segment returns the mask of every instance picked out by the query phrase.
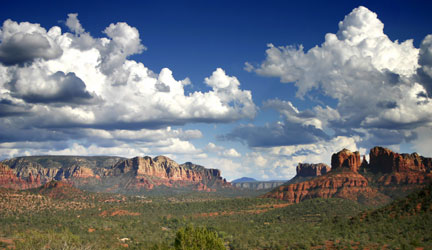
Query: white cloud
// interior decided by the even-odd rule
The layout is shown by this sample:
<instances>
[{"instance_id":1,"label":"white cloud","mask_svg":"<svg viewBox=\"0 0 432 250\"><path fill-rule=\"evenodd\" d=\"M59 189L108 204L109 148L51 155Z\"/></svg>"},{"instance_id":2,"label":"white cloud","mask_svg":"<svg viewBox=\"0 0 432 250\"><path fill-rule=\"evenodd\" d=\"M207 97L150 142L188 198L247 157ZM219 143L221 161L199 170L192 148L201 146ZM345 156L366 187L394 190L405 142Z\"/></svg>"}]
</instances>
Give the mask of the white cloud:
<instances>
[{"instance_id":1,"label":"white cloud","mask_svg":"<svg viewBox=\"0 0 432 250\"><path fill-rule=\"evenodd\" d=\"M427 36L423 42L420 50L413 46L413 39L402 42L390 40L383 30L384 24L378 19L377 14L364 7L357 7L339 23L339 31L335 34L329 33L325 35L325 40L321 45L316 46L305 52L302 46L296 47L291 46L279 47L269 44L265 61L253 70L260 75L278 77L284 82L294 82L298 89L297 97L302 98L314 89L327 96L337 100L337 105L333 107L325 107L317 106L310 110L299 112L290 102L271 100L266 104L280 111L288 121L310 125L328 132L338 135L347 135L356 134L355 129L366 128L365 132L373 135L379 130L385 129L399 132L402 139L402 134L406 134L404 130L424 126L432 121L432 103L427 95L428 86L432 86L432 78L427 77L431 63L428 56L432 50L431 36ZM246 64L246 68L251 70L250 64ZM419 76L423 72L423 77ZM308 117L303 116L308 113Z\"/></svg>"},{"instance_id":2,"label":"white cloud","mask_svg":"<svg viewBox=\"0 0 432 250\"><path fill-rule=\"evenodd\" d=\"M236 158L241 157L241 155L237 150L233 148L227 149L221 146L217 146L217 145L211 142L210 142L205 146L204 150L205 150L210 153L215 153L220 156L232 158Z\"/></svg>"},{"instance_id":3,"label":"white cloud","mask_svg":"<svg viewBox=\"0 0 432 250\"><path fill-rule=\"evenodd\" d=\"M430 126L428 127L424 127L418 128L417 127L416 132L418 135L416 139L412 141L413 147L414 150L421 155L427 157L432 157L432 150L431 146L432 138L432 127Z\"/></svg>"},{"instance_id":4,"label":"white cloud","mask_svg":"<svg viewBox=\"0 0 432 250\"><path fill-rule=\"evenodd\" d=\"M59 48L62 54L54 56L49 53L33 55L26 59L19 60L33 63L20 67L0 66L0 98L17 102L30 101L29 96L36 100L27 111L44 110L31 120L19 116L21 122L38 122L48 127L63 125L57 123L65 119L52 119L52 117L69 117L75 126L121 128L132 128L155 127L192 122L227 122L245 118L254 118L256 111L250 91L241 90L238 79L228 75L220 67L205 81L213 89L207 92L195 92L185 95L184 86L191 83L189 79L175 80L170 69L164 68L158 75L151 71L141 63L127 59L130 55L141 53L144 49L137 29L125 23L110 24L104 31L107 37L97 38L90 37L89 48L84 49L77 45L85 34L89 36L79 22L76 14L70 14L66 24L75 34L63 33L59 27L53 27L47 32L39 24L19 23L9 20L5 22L0 30L3 38L0 47L15 42L8 37L28 33L40 36L49 41L50 46L45 49ZM76 105L68 109L47 104L53 101L67 105L73 101ZM75 115L85 113L94 119L84 121ZM84 103L83 98L91 99L98 104ZM18 118L13 116L7 118L11 123ZM48 60L34 60L41 57ZM51 125L50 120L56 121Z\"/></svg>"},{"instance_id":5,"label":"white cloud","mask_svg":"<svg viewBox=\"0 0 432 250\"><path fill-rule=\"evenodd\" d=\"M241 157L241 156L242 155L233 148L229 148L231 149L224 150L222 154L223 156L228 157L236 158Z\"/></svg>"},{"instance_id":6,"label":"white cloud","mask_svg":"<svg viewBox=\"0 0 432 250\"><path fill-rule=\"evenodd\" d=\"M34 24L26 22L17 23L9 19L4 22L0 32L0 63L10 66L11 65L30 63L37 59L41 59L48 60L57 58L62 55L62 50L52 37L53 30L47 31L38 24Z\"/></svg>"},{"instance_id":7,"label":"white cloud","mask_svg":"<svg viewBox=\"0 0 432 250\"><path fill-rule=\"evenodd\" d=\"M30 132L30 135L34 136L34 141L27 141L29 134L17 135L11 139L12 142L6 142L0 143L0 159L9 158L24 155L40 155L44 154L65 155L115 155L129 157L148 155L154 156L159 155L166 155L176 159L187 160L191 158L199 159L208 156L201 150L196 148L189 140L198 138L202 136L200 130L191 130L173 129L169 128L154 130L142 129L137 131L123 130L81 129L52 130L48 134L43 129L39 135L35 132Z\"/></svg>"},{"instance_id":8,"label":"white cloud","mask_svg":"<svg viewBox=\"0 0 432 250\"><path fill-rule=\"evenodd\" d=\"M246 167L239 163L232 160L233 159L207 157L209 158L203 159L199 162L199 163L207 167L208 168L213 168L221 170L221 175L229 181L242 176L248 176L248 174L252 173L255 171L251 168Z\"/></svg>"},{"instance_id":9,"label":"white cloud","mask_svg":"<svg viewBox=\"0 0 432 250\"><path fill-rule=\"evenodd\" d=\"M80 34L84 32L85 31L81 24L80 23L77 17L79 15L76 13L71 13L67 15L69 16L68 17L66 21L66 26L73 32L77 34Z\"/></svg>"}]
</instances>

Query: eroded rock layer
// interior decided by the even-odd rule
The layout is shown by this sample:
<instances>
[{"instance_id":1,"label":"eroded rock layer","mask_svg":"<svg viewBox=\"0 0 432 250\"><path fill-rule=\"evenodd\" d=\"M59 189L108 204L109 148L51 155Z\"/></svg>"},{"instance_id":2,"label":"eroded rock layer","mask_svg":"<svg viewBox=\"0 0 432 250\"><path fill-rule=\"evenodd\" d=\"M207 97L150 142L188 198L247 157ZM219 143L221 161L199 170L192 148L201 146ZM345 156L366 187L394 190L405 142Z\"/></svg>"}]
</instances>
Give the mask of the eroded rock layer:
<instances>
[{"instance_id":1,"label":"eroded rock layer","mask_svg":"<svg viewBox=\"0 0 432 250\"><path fill-rule=\"evenodd\" d=\"M208 169L191 163L179 164L172 160L163 156L159 156L152 159L151 157L137 157L130 159L126 159L118 157L89 157L67 156L36 156L32 157L19 157L3 161L8 170L2 170L3 176L1 180L0 186L18 189L24 189L39 186L54 180L59 181L67 181L77 187L93 191L115 192L136 191L148 190L160 186L180 188L187 187L195 190L212 191L219 187L229 187L230 185L222 178L219 170L215 169ZM37 181L33 176L38 176ZM13 185L5 183L14 183Z\"/></svg>"},{"instance_id":2,"label":"eroded rock layer","mask_svg":"<svg viewBox=\"0 0 432 250\"><path fill-rule=\"evenodd\" d=\"M392 198L397 198L414 190L422 187L432 182L431 163L431 158L422 157L415 153L411 154L401 154L395 153L388 149L380 147L376 147L370 150L370 163L368 164L364 156L361 162L359 152L352 152L346 149L332 155L331 161L332 165L331 171L327 174L303 181L299 182L294 182L279 187L263 196L285 200L293 203L297 203L305 199L316 198L324 198L337 197L360 201L367 201L368 203L383 202Z\"/></svg>"},{"instance_id":3,"label":"eroded rock layer","mask_svg":"<svg viewBox=\"0 0 432 250\"><path fill-rule=\"evenodd\" d=\"M331 170L331 167L326 164L322 163L315 164L305 163L299 163L297 167L296 168L296 177L314 177L323 175L327 173Z\"/></svg>"}]
</instances>

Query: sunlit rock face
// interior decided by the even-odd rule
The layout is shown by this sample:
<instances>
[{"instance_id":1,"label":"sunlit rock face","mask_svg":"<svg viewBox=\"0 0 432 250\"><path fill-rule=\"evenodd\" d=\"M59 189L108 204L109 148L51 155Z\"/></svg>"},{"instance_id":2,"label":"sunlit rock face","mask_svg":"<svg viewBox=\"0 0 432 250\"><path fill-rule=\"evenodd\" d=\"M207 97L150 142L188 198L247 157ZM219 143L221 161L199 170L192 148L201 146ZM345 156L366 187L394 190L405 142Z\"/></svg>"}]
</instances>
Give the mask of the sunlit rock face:
<instances>
[{"instance_id":1,"label":"sunlit rock face","mask_svg":"<svg viewBox=\"0 0 432 250\"><path fill-rule=\"evenodd\" d=\"M422 187L432 182L431 163L431 158L422 157L416 153L410 154L399 154L385 148L379 147L375 147L370 150L370 163L367 162L364 156L361 162L359 152L352 152L346 149L332 155L331 163L332 167L329 173L310 179L300 179L300 182L294 182L283 185L264 195L264 197L275 198L288 201L293 203L297 203L303 200L313 198L329 198L334 197L343 198L360 201L366 200L370 203L376 203L388 201L392 198L396 198ZM302 165L297 166L297 174L302 171ZM308 168L304 168L308 175L309 173Z\"/></svg>"},{"instance_id":2,"label":"sunlit rock face","mask_svg":"<svg viewBox=\"0 0 432 250\"><path fill-rule=\"evenodd\" d=\"M218 188L227 188L232 187L221 176L221 172L216 169L207 169L201 166L190 163L179 164L165 156L160 156L153 158L147 156L128 159L117 157L90 157L68 156L39 156L35 157L20 157L3 161L4 167L1 173L3 176L0 185L4 187L19 189L25 189L40 186L53 180L60 181L66 181L77 187L86 189L91 191L114 192L138 192L153 189L156 187L185 188L202 191L214 191Z\"/></svg>"},{"instance_id":3,"label":"sunlit rock face","mask_svg":"<svg viewBox=\"0 0 432 250\"><path fill-rule=\"evenodd\" d=\"M332 169L347 168L351 169L353 172L357 172L359 169L361 164L360 155L358 151L354 152L351 152L351 151L347 149L343 149L343 150L339 152L332 155L331 163Z\"/></svg>"},{"instance_id":4,"label":"sunlit rock face","mask_svg":"<svg viewBox=\"0 0 432 250\"><path fill-rule=\"evenodd\" d=\"M379 147L375 147L370 150L370 170L375 173L382 172L380 173L401 172L415 171L426 172L430 172L432 167L432 158L428 158L421 156L416 153L408 154L402 154L396 153L387 148Z\"/></svg>"},{"instance_id":5,"label":"sunlit rock face","mask_svg":"<svg viewBox=\"0 0 432 250\"><path fill-rule=\"evenodd\" d=\"M0 187L15 189L27 189L37 187L41 185L40 178L39 174L35 177L31 174L25 179L17 177L13 171L10 167L1 163L0 164Z\"/></svg>"}]
</instances>

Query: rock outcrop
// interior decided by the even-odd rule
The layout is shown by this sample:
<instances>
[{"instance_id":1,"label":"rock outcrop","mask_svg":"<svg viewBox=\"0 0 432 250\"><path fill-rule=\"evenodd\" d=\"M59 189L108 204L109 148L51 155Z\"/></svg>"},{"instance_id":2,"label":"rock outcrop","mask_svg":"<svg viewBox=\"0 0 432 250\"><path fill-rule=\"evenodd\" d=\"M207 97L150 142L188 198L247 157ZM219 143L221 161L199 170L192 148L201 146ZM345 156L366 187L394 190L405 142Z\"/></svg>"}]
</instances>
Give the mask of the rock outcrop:
<instances>
[{"instance_id":1,"label":"rock outcrop","mask_svg":"<svg viewBox=\"0 0 432 250\"><path fill-rule=\"evenodd\" d=\"M35 177L31 174L25 179L20 178L16 176L14 172L8 166L1 163L0 164L0 187L15 189L26 189L33 188L37 187L41 185L40 178L39 174Z\"/></svg>"},{"instance_id":2,"label":"rock outcrop","mask_svg":"<svg viewBox=\"0 0 432 250\"><path fill-rule=\"evenodd\" d=\"M326 164L322 163L315 164L305 163L299 163L296 168L296 177L314 177L323 175L327 173L331 170L331 167Z\"/></svg>"},{"instance_id":3,"label":"rock outcrop","mask_svg":"<svg viewBox=\"0 0 432 250\"><path fill-rule=\"evenodd\" d=\"M332 169L347 168L351 169L354 172L358 172L359 169L361 165L360 155L358 151L354 152L351 152L351 151L347 149L343 149L343 150L339 152L332 155L331 162Z\"/></svg>"},{"instance_id":4,"label":"rock outcrop","mask_svg":"<svg viewBox=\"0 0 432 250\"><path fill-rule=\"evenodd\" d=\"M51 198L58 199L72 199L83 194L83 193L84 192L79 189L74 187L71 183L64 181L49 181L37 189L38 193L45 195Z\"/></svg>"},{"instance_id":5,"label":"rock outcrop","mask_svg":"<svg viewBox=\"0 0 432 250\"><path fill-rule=\"evenodd\" d=\"M179 164L168 158L163 156L159 156L152 159L151 157L137 157L130 159L126 159L118 157L89 157L67 156L34 156L30 157L19 157L4 161L2 162L10 167L10 171L3 174L13 181L6 181L6 177L4 179L0 186L22 189L39 186L50 181L65 181L70 183L77 187L92 191L115 192L142 191L151 189L160 186L179 188L188 187L196 190L213 191L219 187L229 187L230 185L222 178L219 170L215 169L208 169L191 163ZM13 185L6 185L5 183L16 183Z\"/></svg>"},{"instance_id":6,"label":"rock outcrop","mask_svg":"<svg viewBox=\"0 0 432 250\"><path fill-rule=\"evenodd\" d=\"M288 202L296 203L305 199L337 197L365 201L372 203L378 201L382 202L387 201L391 198L398 198L408 193L424 186L432 182L431 163L431 158L422 157L415 153L411 154L401 154L395 153L388 149L380 147L376 147L370 150L370 163L368 164L364 156L361 162L359 152L352 152L346 149L332 155L331 161L332 167L329 173L310 179L311 178L298 182L290 182L264 195L264 197L270 197L290 201Z\"/></svg>"},{"instance_id":7,"label":"rock outcrop","mask_svg":"<svg viewBox=\"0 0 432 250\"><path fill-rule=\"evenodd\" d=\"M264 195L267 198L274 198L284 200L293 203L297 203L306 199L317 198L328 198L335 197L356 200L364 199L365 197L370 198L374 198L378 195L370 186L369 188L368 180L360 174L349 170L344 171L340 171L317 177L311 180L282 186ZM379 199L385 199L384 197Z\"/></svg>"},{"instance_id":8,"label":"rock outcrop","mask_svg":"<svg viewBox=\"0 0 432 250\"><path fill-rule=\"evenodd\" d=\"M396 153L387 148L379 147L375 147L370 150L370 162L369 166L370 170L374 173L380 173L403 172L409 172L413 171L420 172L431 172L432 166L432 158L428 158L420 156L416 153L408 154L402 154Z\"/></svg>"},{"instance_id":9,"label":"rock outcrop","mask_svg":"<svg viewBox=\"0 0 432 250\"><path fill-rule=\"evenodd\" d=\"M402 154L396 153L389 149L381 147L375 147L370 150L370 162L366 169L377 176L377 183L381 192L392 194L398 194L398 186L403 187L403 193L420 188L427 184L432 182L432 175L431 170L432 162L432 158L429 158L421 156L416 153L408 154Z\"/></svg>"},{"instance_id":10,"label":"rock outcrop","mask_svg":"<svg viewBox=\"0 0 432 250\"><path fill-rule=\"evenodd\" d=\"M106 176L115 176L130 175L134 178L127 183L126 188L131 189L152 189L158 186L174 187L193 186L197 190L214 191L214 188L219 187L227 187L230 185L221 176L220 170L214 169L207 169L201 166L193 164L189 162L184 164L179 164L165 156L159 156L152 159L151 157L137 157L118 162L111 170L107 171Z\"/></svg>"}]
</instances>

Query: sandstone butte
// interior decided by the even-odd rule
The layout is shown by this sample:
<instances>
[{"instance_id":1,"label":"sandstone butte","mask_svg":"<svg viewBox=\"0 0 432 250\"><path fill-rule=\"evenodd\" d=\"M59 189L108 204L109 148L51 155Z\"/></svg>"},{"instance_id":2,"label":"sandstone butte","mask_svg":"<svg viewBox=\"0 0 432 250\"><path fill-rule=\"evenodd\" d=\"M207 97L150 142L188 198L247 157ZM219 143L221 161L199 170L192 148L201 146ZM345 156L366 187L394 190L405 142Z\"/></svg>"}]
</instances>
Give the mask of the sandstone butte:
<instances>
[{"instance_id":1,"label":"sandstone butte","mask_svg":"<svg viewBox=\"0 0 432 250\"><path fill-rule=\"evenodd\" d=\"M302 171L302 165L297 166L297 175L304 175L306 173L316 177L305 181L294 183L289 183L279 187L264 195L262 197L275 198L288 201L292 203L297 203L306 199L315 198L324 198L337 197L360 201L367 200L371 202L384 202L393 198L394 193L405 191L409 191L423 186L432 181L431 167L432 165L432 158L422 157L415 153L411 154L399 154L385 148L379 147L375 147L370 150L370 163L367 163L365 156L361 161L359 152L352 152L346 149L332 155L331 162L331 171L319 175L315 173L307 171Z\"/></svg>"},{"instance_id":2,"label":"sandstone butte","mask_svg":"<svg viewBox=\"0 0 432 250\"><path fill-rule=\"evenodd\" d=\"M131 159L127 159L115 157L100 157L50 156L42 157L19 157L4 161L0 169L0 186L15 189L26 189L40 186L54 180L67 182L78 188L83 188L92 191L119 192L148 190L162 186L167 187L182 188L187 187L195 190L206 191L214 191L218 188L227 188L232 187L221 176L220 170L214 169L207 169L201 166L190 163L179 164L167 157L159 156L154 158L148 157L136 157ZM38 178L33 178L36 174Z\"/></svg>"},{"instance_id":3,"label":"sandstone butte","mask_svg":"<svg viewBox=\"0 0 432 250\"><path fill-rule=\"evenodd\" d=\"M299 163L297 167L296 168L296 177L313 177L320 176L324 174L325 174L331 170L331 167L326 164L322 163L315 164L305 163Z\"/></svg>"}]
</instances>

